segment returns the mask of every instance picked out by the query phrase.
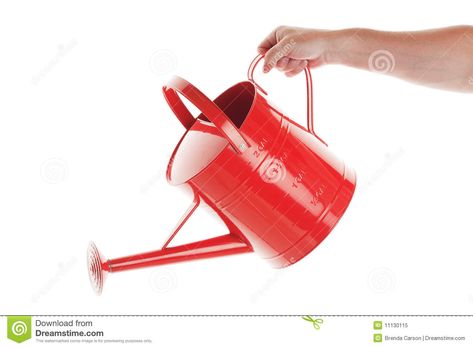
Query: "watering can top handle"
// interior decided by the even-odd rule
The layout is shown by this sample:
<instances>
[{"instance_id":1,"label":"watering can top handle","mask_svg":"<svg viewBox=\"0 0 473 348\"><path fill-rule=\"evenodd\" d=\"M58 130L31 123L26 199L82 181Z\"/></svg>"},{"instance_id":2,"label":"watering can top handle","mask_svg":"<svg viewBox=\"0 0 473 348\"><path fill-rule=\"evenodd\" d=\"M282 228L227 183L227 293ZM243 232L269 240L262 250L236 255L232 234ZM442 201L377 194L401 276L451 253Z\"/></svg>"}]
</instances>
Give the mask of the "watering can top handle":
<instances>
[{"instance_id":1,"label":"watering can top handle","mask_svg":"<svg viewBox=\"0 0 473 348\"><path fill-rule=\"evenodd\" d=\"M249 147L249 143L243 138L238 129L223 111L198 89L186 80L175 75L167 84L163 86L163 93L168 104L184 127L188 129L194 124L195 119L184 104L178 94L178 92L196 106L220 131L225 137L236 152L240 154L244 152Z\"/></svg>"},{"instance_id":2,"label":"watering can top handle","mask_svg":"<svg viewBox=\"0 0 473 348\"><path fill-rule=\"evenodd\" d=\"M306 79L307 99L307 130L315 136L325 144L325 142L316 135L314 130L313 121L313 95L312 76L309 67L306 67L304 70ZM255 69L258 64L264 57L264 55L258 54L253 60L249 67L247 74L248 80L252 82L257 88L267 95L267 92L255 81L253 76Z\"/></svg>"},{"instance_id":3,"label":"watering can top handle","mask_svg":"<svg viewBox=\"0 0 473 348\"><path fill-rule=\"evenodd\" d=\"M195 119L184 104L178 94L178 92L195 105L220 131L229 142L233 149L240 154L244 152L250 145L244 138L238 129L234 124L222 110L198 89L189 82L179 76L174 76L167 84L163 86L163 93L168 104L184 127L188 129L194 124ZM313 98L312 77L309 69L307 66L304 70L306 78L307 98L307 130L323 143L327 145L314 131L313 122ZM248 79L260 90L265 94L268 94L254 81L253 74L258 63L263 59L264 55L257 55L249 66L248 73Z\"/></svg>"}]
</instances>

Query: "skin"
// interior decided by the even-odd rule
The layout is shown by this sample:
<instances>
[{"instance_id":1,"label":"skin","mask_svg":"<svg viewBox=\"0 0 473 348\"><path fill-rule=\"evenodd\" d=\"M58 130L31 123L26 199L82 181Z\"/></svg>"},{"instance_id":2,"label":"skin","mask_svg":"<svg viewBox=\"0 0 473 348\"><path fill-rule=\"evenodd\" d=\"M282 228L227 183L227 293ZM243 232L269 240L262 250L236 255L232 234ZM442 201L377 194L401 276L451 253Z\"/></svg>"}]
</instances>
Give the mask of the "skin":
<instances>
[{"instance_id":1,"label":"skin","mask_svg":"<svg viewBox=\"0 0 473 348\"><path fill-rule=\"evenodd\" d=\"M338 64L394 76L418 84L430 87L460 92L473 93L473 26L463 25L422 31L400 32L390 32L359 28L336 30L323 30L282 26L277 28L262 41L258 48L258 52L265 55L263 71L268 72L275 67L290 77L299 74L307 65L311 68L331 64Z\"/></svg>"}]
</instances>

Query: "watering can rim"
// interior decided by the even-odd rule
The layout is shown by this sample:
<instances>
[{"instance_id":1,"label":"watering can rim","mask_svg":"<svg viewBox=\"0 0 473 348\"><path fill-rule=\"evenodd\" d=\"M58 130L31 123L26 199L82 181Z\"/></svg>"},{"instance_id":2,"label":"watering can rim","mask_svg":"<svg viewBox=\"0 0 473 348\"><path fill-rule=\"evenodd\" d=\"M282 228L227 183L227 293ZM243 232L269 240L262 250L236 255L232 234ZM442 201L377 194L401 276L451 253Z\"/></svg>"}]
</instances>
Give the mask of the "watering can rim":
<instances>
[{"instance_id":1,"label":"watering can rim","mask_svg":"<svg viewBox=\"0 0 473 348\"><path fill-rule=\"evenodd\" d=\"M194 131L195 126L199 123L207 125L210 127L216 127L206 116L202 111L196 118L192 126L185 130L179 141L176 144L168 162L166 173L167 182L175 186L180 185L190 181L206 169L227 149L231 148L231 144L228 142L218 153L213 156L212 160L198 171L184 180L177 181L172 178L172 171L175 157L179 150L182 143L191 131ZM238 126L235 125L239 132L244 133L246 126L247 120L255 108L257 95L262 93L261 92L253 81L245 80L234 84L217 96L212 102L214 102L235 88L241 85L245 85L245 89L251 88L250 93L252 94L250 106L244 118L242 123Z\"/></svg>"},{"instance_id":2,"label":"watering can rim","mask_svg":"<svg viewBox=\"0 0 473 348\"><path fill-rule=\"evenodd\" d=\"M175 115L187 130L176 145L168 163L166 174L168 182L173 185L179 185L188 182L204 171L207 168L231 145L236 154L243 154L250 146L244 135L245 124L250 115L253 113L258 95L264 99L267 93L259 84L255 82L253 75L257 65L262 60L264 56L260 54L253 59L248 69L247 76L247 80L239 82L228 88L212 101L207 96L186 80L178 76L174 76L162 89L165 98ZM211 154L204 165L181 180L174 180L172 176L172 171L174 167L176 157L183 142L196 124L204 122L203 117L212 122L214 125L227 140L229 144L223 147L215 154ZM217 105L217 101L238 86L250 84L251 88L251 104L247 111L241 124L238 127L227 114ZM307 131L313 135L324 144L327 145L314 131L313 124L313 97L312 78L309 67L304 68L306 78L307 98ZM196 119L182 102L178 92L197 107L201 113Z\"/></svg>"}]
</instances>

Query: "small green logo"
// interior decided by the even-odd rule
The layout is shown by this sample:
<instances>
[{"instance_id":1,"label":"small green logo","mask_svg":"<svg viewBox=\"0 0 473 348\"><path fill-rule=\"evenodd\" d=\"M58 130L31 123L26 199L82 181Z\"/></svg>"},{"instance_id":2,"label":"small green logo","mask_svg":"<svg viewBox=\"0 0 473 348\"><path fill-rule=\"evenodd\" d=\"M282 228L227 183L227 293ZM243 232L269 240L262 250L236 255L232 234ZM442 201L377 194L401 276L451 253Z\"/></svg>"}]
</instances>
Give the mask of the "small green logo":
<instances>
[{"instance_id":1,"label":"small green logo","mask_svg":"<svg viewBox=\"0 0 473 348\"><path fill-rule=\"evenodd\" d=\"M314 329L318 330L320 329L320 325L323 324L323 319L319 318L315 318L315 319L308 315L304 316L301 318L307 321L311 322L314 328Z\"/></svg>"},{"instance_id":2,"label":"small green logo","mask_svg":"<svg viewBox=\"0 0 473 348\"><path fill-rule=\"evenodd\" d=\"M18 343L21 343L31 338L31 316L7 316L7 337L12 340Z\"/></svg>"},{"instance_id":3,"label":"small green logo","mask_svg":"<svg viewBox=\"0 0 473 348\"><path fill-rule=\"evenodd\" d=\"M374 342L377 343L381 343L382 341L382 334L374 334L373 339Z\"/></svg>"},{"instance_id":4,"label":"small green logo","mask_svg":"<svg viewBox=\"0 0 473 348\"><path fill-rule=\"evenodd\" d=\"M373 329L376 330L381 330L383 326L382 321L374 321L373 324Z\"/></svg>"}]
</instances>

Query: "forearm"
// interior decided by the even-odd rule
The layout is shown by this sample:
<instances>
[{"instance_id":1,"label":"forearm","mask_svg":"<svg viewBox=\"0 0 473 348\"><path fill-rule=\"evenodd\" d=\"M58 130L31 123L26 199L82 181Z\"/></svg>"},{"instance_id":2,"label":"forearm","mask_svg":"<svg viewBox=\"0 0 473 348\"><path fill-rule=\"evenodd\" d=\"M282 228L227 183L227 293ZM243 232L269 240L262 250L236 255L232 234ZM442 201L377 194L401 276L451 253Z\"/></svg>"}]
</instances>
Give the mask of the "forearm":
<instances>
[{"instance_id":1,"label":"forearm","mask_svg":"<svg viewBox=\"0 0 473 348\"><path fill-rule=\"evenodd\" d=\"M410 32L388 32L365 29L349 29L334 31L323 60L328 64L341 64L357 68L380 72L401 78L416 83L433 87L466 92L473 92L473 26L457 26L448 28Z\"/></svg>"}]
</instances>

